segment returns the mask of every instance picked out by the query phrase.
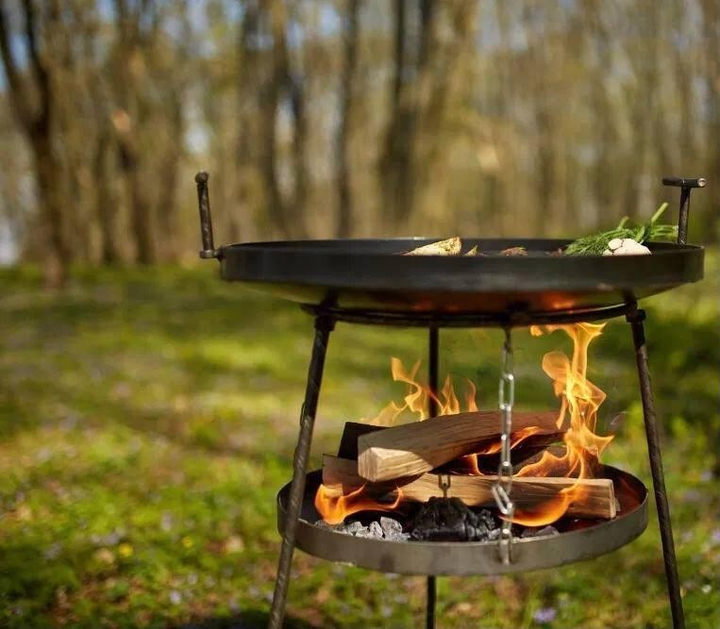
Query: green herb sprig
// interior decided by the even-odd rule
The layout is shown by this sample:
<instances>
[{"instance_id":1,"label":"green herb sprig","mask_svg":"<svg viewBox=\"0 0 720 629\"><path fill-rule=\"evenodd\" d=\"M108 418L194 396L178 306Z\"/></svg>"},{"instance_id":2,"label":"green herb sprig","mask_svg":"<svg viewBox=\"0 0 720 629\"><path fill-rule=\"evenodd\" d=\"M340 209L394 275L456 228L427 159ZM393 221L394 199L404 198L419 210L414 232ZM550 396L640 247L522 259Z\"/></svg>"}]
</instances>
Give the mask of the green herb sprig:
<instances>
[{"instance_id":1,"label":"green herb sprig","mask_svg":"<svg viewBox=\"0 0 720 629\"><path fill-rule=\"evenodd\" d=\"M641 244L646 241L673 240L677 237L677 225L657 224L657 221L669 205L664 202L645 225L636 225L631 223L628 217L624 217L615 229L579 238L567 246L563 253L567 255L602 255L607 248L610 241L617 238L622 239L630 238Z\"/></svg>"}]
</instances>

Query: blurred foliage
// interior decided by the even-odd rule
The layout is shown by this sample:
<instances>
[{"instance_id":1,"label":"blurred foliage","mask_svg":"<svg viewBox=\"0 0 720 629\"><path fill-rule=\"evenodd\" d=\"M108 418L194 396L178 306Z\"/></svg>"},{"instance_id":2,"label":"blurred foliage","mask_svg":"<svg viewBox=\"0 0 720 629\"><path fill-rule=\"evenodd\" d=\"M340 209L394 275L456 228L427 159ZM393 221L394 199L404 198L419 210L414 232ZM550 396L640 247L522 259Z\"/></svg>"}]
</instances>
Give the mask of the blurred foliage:
<instances>
[{"instance_id":1,"label":"blurred foliage","mask_svg":"<svg viewBox=\"0 0 720 629\"><path fill-rule=\"evenodd\" d=\"M275 527L274 494L289 478L312 333L311 320L294 307L217 280L213 265L194 271L163 268L141 271L75 269L71 283L61 295L43 291L40 272L28 266L0 273L0 623L4 627L179 627L266 626L279 543ZM665 428L664 456L688 626L713 629L720 623L719 362L718 257L711 256L705 281L647 301L649 351L658 412ZM590 562L512 577L439 579L438 613L443 627L661 628L670 625L658 531L652 503L647 533L622 550ZM297 552L289 598L290 627L415 627L423 623L424 579L377 574L324 562ZM389 358L396 355L408 363L425 356L426 334L420 331L341 326L332 334L312 460L335 449L343 421L370 415L405 391L389 376ZM630 331L619 319L591 346L590 378L609 393L601 414L601 427L618 431L607 460L650 482ZM495 331L442 331L442 371L476 379L481 408L495 407L501 338ZM518 402L525 408L556 402L539 360L550 349L571 349L568 339L560 332L538 338L517 333Z\"/></svg>"},{"instance_id":2,"label":"blurred foliage","mask_svg":"<svg viewBox=\"0 0 720 629\"><path fill-rule=\"evenodd\" d=\"M9 0L2 3L0 43L4 42L0 79L0 244L10 235L24 260L41 261L47 280L62 281L70 264L154 263L192 258L198 239L193 173L203 168L212 172L211 191L218 242L278 238L387 235L548 236L574 237L614 225L625 214L642 223L664 199L676 204L677 190L661 188L661 176L706 176L711 188L693 195L692 240L717 240L717 194L710 192L720 179L720 0L570 0L548 3L525 0L208 0L202 3L185 0Z\"/></svg>"}]
</instances>

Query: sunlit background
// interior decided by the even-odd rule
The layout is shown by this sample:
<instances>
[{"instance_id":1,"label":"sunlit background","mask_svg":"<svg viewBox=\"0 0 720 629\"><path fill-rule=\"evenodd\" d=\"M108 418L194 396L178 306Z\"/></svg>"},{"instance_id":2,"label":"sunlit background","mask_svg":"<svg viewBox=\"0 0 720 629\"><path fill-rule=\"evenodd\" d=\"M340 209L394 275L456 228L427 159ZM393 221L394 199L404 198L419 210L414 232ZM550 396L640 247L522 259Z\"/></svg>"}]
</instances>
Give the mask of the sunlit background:
<instances>
[{"instance_id":1,"label":"sunlit background","mask_svg":"<svg viewBox=\"0 0 720 629\"><path fill-rule=\"evenodd\" d=\"M705 281L647 301L649 348L689 627L720 626L720 331L718 312L718 193L720 180L720 0L478 0L8 0L0 3L0 356L0 625L11 627L265 627L279 546L275 525L274 493L288 480L311 342L311 320L297 309L217 279L215 262L201 263L194 172L208 170L216 243L268 239L416 235L576 237L613 226L626 215L642 223L666 200L671 204L662 220L676 221L679 190L661 186L662 176L707 177L708 186L693 193L689 242L709 245ZM442 627L658 628L670 625L657 526L654 519L640 540L605 558L552 571L490 579L439 579L438 616ZM414 627L423 624L424 581L328 564L298 553L291 587L288 627ZM422 332L340 327L331 341L313 460L334 449L344 421L371 416L405 390L388 376L391 355L410 364L427 353ZM613 321L591 351L590 376L609 394L598 425L618 432L607 459L650 483L629 328ZM476 380L480 408L495 409L501 338L491 331L443 332L441 370ZM543 352L570 347L557 335L533 339L521 332L518 336L518 400L522 409L557 403L539 362Z\"/></svg>"}]
</instances>

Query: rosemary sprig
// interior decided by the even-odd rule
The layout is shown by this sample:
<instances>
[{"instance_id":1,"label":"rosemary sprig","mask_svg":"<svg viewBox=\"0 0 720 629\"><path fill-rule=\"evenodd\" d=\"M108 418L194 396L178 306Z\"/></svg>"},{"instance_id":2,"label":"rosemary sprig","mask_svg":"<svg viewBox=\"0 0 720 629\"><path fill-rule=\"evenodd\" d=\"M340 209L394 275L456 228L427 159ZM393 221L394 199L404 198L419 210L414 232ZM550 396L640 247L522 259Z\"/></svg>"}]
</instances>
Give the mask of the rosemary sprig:
<instances>
[{"instance_id":1,"label":"rosemary sprig","mask_svg":"<svg viewBox=\"0 0 720 629\"><path fill-rule=\"evenodd\" d=\"M664 202L645 225L636 225L631 223L628 217L624 217L615 229L586 236L576 240L566 247L564 251L565 255L601 255L608 247L610 241L617 238L621 239L630 238L640 243L647 241L672 240L677 237L677 226L665 224L657 224L657 221L669 205Z\"/></svg>"}]
</instances>

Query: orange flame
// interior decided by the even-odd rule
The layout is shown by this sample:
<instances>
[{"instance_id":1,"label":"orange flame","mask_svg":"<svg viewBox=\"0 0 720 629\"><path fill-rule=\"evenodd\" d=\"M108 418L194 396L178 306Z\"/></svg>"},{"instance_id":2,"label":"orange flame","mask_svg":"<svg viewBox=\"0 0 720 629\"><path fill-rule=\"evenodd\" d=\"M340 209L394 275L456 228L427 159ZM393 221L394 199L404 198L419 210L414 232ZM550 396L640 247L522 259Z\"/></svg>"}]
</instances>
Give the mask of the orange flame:
<instances>
[{"instance_id":1,"label":"orange flame","mask_svg":"<svg viewBox=\"0 0 720 629\"><path fill-rule=\"evenodd\" d=\"M314 502L316 510L320 513L324 521L330 524L341 524L347 516L363 511L392 511L399 505L402 499L402 492L399 488L394 503L381 503L364 495L365 485L344 495L342 485L327 485L321 484L318 488Z\"/></svg>"},{"instance_id":2,"label":"orange flame","mask_svg":"<svg viewBox=\"0 0 720 629\"><path fill-rule=\"evenodd\" d=\"M438 409L438 415L452 415L461 413L461 405L454 388L451 376L447 376L438 395L432 391L428 385L419 381L416 375L422 362L418 360L408 372L400 359L393 357L391 361L391 372L394 381L406 383L408 387L408 391L401 402L391 401L377 416L371 419L362 419L361 421L375 425L388 426L395 424L403 412L407 411L415 415L418 420L426 420L429 416L429 403L431 399L436 402ZM465 397L465 404L467 411L474 412L478 410L476 399L476 386L467 378L468 390Z\"/></svg>"},{"instance_id":3,"label":"orange flame","mask_svg":"<svg viewBox=\"0 0 720 629\"><path fill-rule=\"evenodd\" d=\"M501 449L501 444L499 440L492 440L482 447L475 453L461 457L459 461L460 464L456 470L460 473L481 476L485 474L479 469L478 456L482 455L497 454ZM535 426L529 426L512 433L511 438L511 449L513 449L528 438L532 436L543 432L542 428Z\"/></svg>"},{"instance_id":4,"label":"orange flame","mask_svg":"<svg viewBox=\"0 0 720 629\"><path fill-rule=\"evenodd\" d=\"M557 423L558 427L565 425L569 414L569 427L564 437L566 451L560 457L546 450L538 463L525 466L517 476L561 476L581 479L593 477L593 470L602 452L612 440L612 436L603 437L595 434L598 409L607 396L601 389L587 379L588 348L591 342L601 334L605 324L582 324L532 327L530 332L536 336L560 329L567 333L573 341L573 352L571 360L563 352L553 351L544 355L542 362L543 371L553 380L555 395L561 398L561 407ZM547 501L531 512L516 511L514 521L523 525L540 526L551 523L563 516L570 504L583 490L578 484L560 491L552 500Z\"/></svg>"},{"instance_id":5,"label":"orange flame","mask_svg":"<svg viewBox=\"0 0 720 629\"><path fill-rule=\"evenodd\" d=\"M581 324L532 327L530 332L536 336L562 329L573 340L573 351L571 359L560 351L551 351L543 357L542 368L552 380L555 394L562 399L557 424L558 428L570 425L564 436L566 448L564 454L558 455L546 450L537 463L526 465L517 476L562 476L572 478L590 478L602 452L612 440L612 436L603 437L595 434L598 409L607 396L601 389L587 379L588 350L590 343L602 333L605 324ZM391 402L374 419L362 421L378 425L393 425L405 411L415 414L417 419L427 419L430 399L436 400L439 415L451 415L461 412L461 405L448 375L438 396L417 379L420 360L408 371L399 359L392 357L391 368L393 380L409 385L402 402ZM365 494L365 485L345 494L341 485L333 486L320 485L315 498L315 507L325 521L335 525L354 513L369 510L394 510L403 499L400 490L393 504L379 502ZM555 496L530 510L516 510L513 521L528 526L542 526L556 521L565 514L569 506L585 490L577 484L557 492ZM497 453L500 448L499 442L490 442L477 453L462 457L453 469L454 473L482 475L478 465L478 455ZM513 433L511 448L515 447L524 440L542 430L538 427L530 427ZM476 387L469 379L465 405L468 411L477 411Z\"/></svg>"},{"instance_id":6,"label":"orange flame","mask_svg":"<svg viewBox=\"0 0 720 629\"><path fill-rule=\"evenodd\" d=\"M437 403L438 415L452 415L461 413L461 405L454 388L451 376L447 376L439 394L435 394L428 385L418 381L417 374L422 361L417 361L410 370L407 370L400 359L393 357L391 361L391 372L394 381L408 384L408 390L401 403L392 401L374 418L360 420L366 423L385 426L393 425L405 411L415 414L417 419L424 420L429 417L429 403L431 399ZM401 492L397 489L397 498L393 504L381 503L367 496L363 486L344 495L342 486L329 486L320 484L315 499L315 507L326 523L333 524L340 523L351 514L369 510L394 510L401 501ZM476 399L476 386L467 379L468 389L465 398L465 405L468 411L473 412L478 410ZM465 458L469 467L480 473L475 455L471 455Z\"/></svg>"}]
</instances>

